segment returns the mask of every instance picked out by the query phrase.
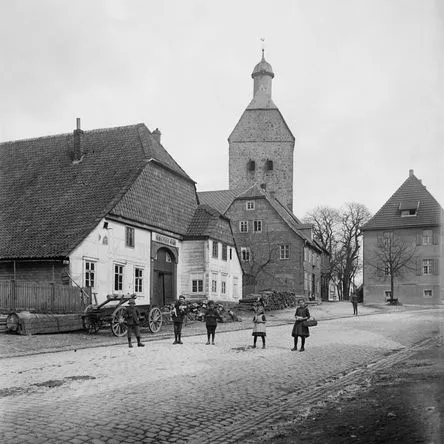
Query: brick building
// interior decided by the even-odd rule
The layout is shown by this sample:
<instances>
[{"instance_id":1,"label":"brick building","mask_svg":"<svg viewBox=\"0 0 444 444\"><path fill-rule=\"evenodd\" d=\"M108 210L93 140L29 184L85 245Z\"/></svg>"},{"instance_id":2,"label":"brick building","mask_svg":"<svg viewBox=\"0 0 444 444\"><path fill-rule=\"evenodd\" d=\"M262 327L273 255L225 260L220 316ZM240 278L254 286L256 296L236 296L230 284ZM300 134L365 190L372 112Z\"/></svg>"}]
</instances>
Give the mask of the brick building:
<instances>
[{"instance_id":1,"label":"brick building","mask_svg":"<svg viewBox=\"0 0 444 444\"><path fill-rule=\"evenodd\" d=\"M362 227L363 235L363 286L365 302L383 302L391 296L391 278L393 274L393 296L402 303L411 304L435 304L444 302L443 237L443 209L413 172L410 169L409 176L398 189L380 209L371 220ZM399 262L402 267L396 266Z\"/></svg>"}]
</instances>

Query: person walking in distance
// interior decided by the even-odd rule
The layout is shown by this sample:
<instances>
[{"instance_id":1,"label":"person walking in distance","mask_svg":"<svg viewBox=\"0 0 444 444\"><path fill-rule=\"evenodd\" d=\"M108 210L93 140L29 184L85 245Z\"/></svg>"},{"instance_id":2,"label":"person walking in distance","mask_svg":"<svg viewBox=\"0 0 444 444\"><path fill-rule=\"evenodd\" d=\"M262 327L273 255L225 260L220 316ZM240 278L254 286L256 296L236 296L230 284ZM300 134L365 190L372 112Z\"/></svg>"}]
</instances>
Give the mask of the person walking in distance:
<instances>
[{"instance_id":1,"label":"person walking in distance","mask_svg":"<svg viewBox=\"0 0 444 444\"><path fill-rule=\"evenodd\" d=\"M124 315L126 322L128 330L127 329L128 345L131 349L133 347L131 337L133 331L137 339L137 343L138 347L144 347L145 345L141 342L139 326L140 320L140 315L139 311L136 307L134 297L128 301L128 306L125 311L125 315Z\"/></svg>"},{"instance_id":2,"label":"person walking in distance","mask_svg":"<svg viewBox=\"0 0 444 444\"><path fill-rule=\"evenodd\" d=\"M212 345L215 345L215 333L217 325L217 321L223 321L218 311L215 307L214 301L210 300L207 305L208 307L204 313L204 318L206 323L207 335L207 341L206 345L210 345L210 336Z\"/></svg>"},{"instance_id":3,"label":"person walking in distance","mask_svg":"<svg viewBox=\"0 0 444 444\"><path fill-rule=\"evenodd\" d=\"M310 314L308 308L305 303L304 299L299 299L298 302L299 305L296 310L295 315L295 321L292 332L292 335L294 339L294 346L291 351L296 351L298 343L298 338L301 337L301 345L300 352L305 351L305 341L308 336L309 338L309 328L303 325L303 321L310 319Z\"/></svg>"},{"instance_id":4,"label":"person walking in distance","mask_svg":"<svg viewBox=\"0 0 444 444\"><path fill-rule=\"evenodd\" d=\"M174 307L171 312L171 315L173 322L175 339L173 344L183 344L181 339L181 335L183 324L184 318L186 314L187 308L185 302L185 296L179 295L179 300L175 302Z\"/></svg>"},{"instance_id":5,"label":"person walking in distance","mask_svg":"<svg viewBox=\"0 0 444 444\"><path fill-rule=\"evenodd\" d=\"M258 297L258 301L255 304L254 308L255 314L253 318L253 330L252 334L254 341L253 348L256 348L257 338L261 336L262 342L262 348L264 349L266 346L266 339L265 341L266 333L266 321L264 305L262 299Z\"/></svg>"},{"instance_id":6,"label":"person walking in distance","mask_svg":"<svg viewBox=\"0 0 444 444\"><path fill-rule=\"evenodd\" d=\"M358 297L356 293L357 292L353 292L350 299L353 306L353 313L354 315L358 315Z\"/></svg>"}]
</instances>

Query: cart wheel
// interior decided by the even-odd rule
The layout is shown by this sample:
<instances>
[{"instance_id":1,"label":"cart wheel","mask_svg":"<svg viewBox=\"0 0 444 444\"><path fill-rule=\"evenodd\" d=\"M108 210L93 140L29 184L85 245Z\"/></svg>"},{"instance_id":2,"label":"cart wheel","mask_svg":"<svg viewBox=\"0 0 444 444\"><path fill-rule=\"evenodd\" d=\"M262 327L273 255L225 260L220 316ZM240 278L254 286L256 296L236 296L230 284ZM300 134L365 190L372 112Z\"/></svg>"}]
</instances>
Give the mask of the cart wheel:
<instances>
[{"instance_id":1,"label":"cart wheel","mask_svg":"<svg viewBox=\"0 0 444 444\"><path fill-rule=\"evenodd\" d=\"M97 318L92 312L96 307L95 305L89 305L85 308L84 313L83 317L82 315L83 325L84 329L90 334L95 333L100 329L101 325L101 323Z\"/></svg>"},{"instance_id":2,"label":"cart wheel","mask_svg":"<svg viewBox=\"0 0 444 444\"><path fill-rule=\"evenodd\" d=\"M126 308L122 306L120 307L119 307L113 312L111 322L111 329L113 334L118 337L124 336L127 332L128 328L124 316Z\"/></svg>"},{"instance_id":3,"label":"cart wheel","mask_svg":"<svg viewBox=\"0 0 444 444\"><path fill-rule=\"evenodd\" d=\"M152 333L156 333L161 329L162 323L162 315L161 311L158 307L154 307L150 309L148 316L148 326L150 330Z\"/></svg>"}]
</instances>

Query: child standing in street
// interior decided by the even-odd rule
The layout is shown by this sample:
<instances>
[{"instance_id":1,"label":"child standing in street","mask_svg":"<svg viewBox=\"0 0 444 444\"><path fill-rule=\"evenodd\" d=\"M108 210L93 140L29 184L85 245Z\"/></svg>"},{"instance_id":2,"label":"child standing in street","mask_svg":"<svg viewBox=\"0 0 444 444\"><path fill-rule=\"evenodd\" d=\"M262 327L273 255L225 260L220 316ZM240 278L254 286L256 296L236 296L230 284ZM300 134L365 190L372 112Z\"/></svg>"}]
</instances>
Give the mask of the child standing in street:
<instances>
[{"instance_id":1,"label":"child standing in street","mask_svg":"<svg viewBox=\"0 0 444 444\"><path fill-rule=\"evenodd\" d=\"M175 302L173 310L171 312L171 316L173 321L175 340L172 344L183 344L181 339L181 335L183 323L187 308L185 304L185 298L183 295L179 295L179 300Z\"/></svg>"},{"instance_id":2,"label":"child standing in street","mask_svg":"<svg viewBox=\"0 0 444 444\"><path fill-rule=\"evenodd\" d=\"M310 314L308 308L305 304L304 299L299 299L298 302L299 305L296 310L295 315L295 321L294 326L292 331L292 335L294 338L294 346L291 351L296 351L298 343L298 337L301 337L301 345L300 352L305 351L305 341L308 336L309 338L309 330L308 326L303 326L303 321L310 319Z\"/></svg>"},{"instance_id":3,"label":"child standing in street","mask_svg":"<svg viewBox=\"0 0 444 444\"><path fill-rule=\"evenodd\" d=\"M215 307L214 301L209 300L207 306L208 304L208 308L204 311L204 318L206 323L207 335L207 341L206 345L210 345L210 336L212 345L215 345L215 333L217 325L217 321L223 321L218 311Z\"/></svg>"},{"instance_id":4,"label":"child standing in street","mask_svg":"<svg viewBox=\"0 0 444 444\"><path fill-rule=\"evenodd\" d=\"M133 331L137 339L137 343L138 347L144 347L144 344L141 342L139 326L140 320L140 314L138 310L135 306L135 301L133 298L128 301L128 306L125 311L125 315L124 316L126 321L127 327L128 346L131 348L133 347L131 337L131 332Z\"/></svg>"},{"instance_id":5,"label":"child standing in street","mask_svg":"<svg viewBox=\"0 0 444 444\"><path fill-rule=\"evenodd\" d=\"M265 349L266 345L265 346L266 328L266 322L265 311L263 302L260 297L255 304L254 311L255 309L255 314L253 318L253 330L252 334L254 341L253 348L256 348L257 338L260 337L262 338L262 348Z\"/></svg>"}]
</instances>

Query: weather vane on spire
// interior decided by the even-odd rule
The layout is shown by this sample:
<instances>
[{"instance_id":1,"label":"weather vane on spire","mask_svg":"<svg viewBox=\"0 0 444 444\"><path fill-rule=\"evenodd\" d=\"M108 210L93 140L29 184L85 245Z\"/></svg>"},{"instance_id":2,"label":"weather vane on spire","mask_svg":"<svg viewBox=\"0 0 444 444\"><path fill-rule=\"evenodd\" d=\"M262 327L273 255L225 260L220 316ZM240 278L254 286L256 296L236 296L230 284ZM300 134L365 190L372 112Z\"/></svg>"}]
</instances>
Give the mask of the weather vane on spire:
<instances>
[{"instance_id":1,"label":"weather vane on spire","mask_svg":"<svg viewBox=\"0 0 444 444\"><path fill-rule=\"evenodd\" d=\"M262 38L260 39L262 43L262 59L264 59L264 46L265 38Z\"/></svg>"}]
</instances>

